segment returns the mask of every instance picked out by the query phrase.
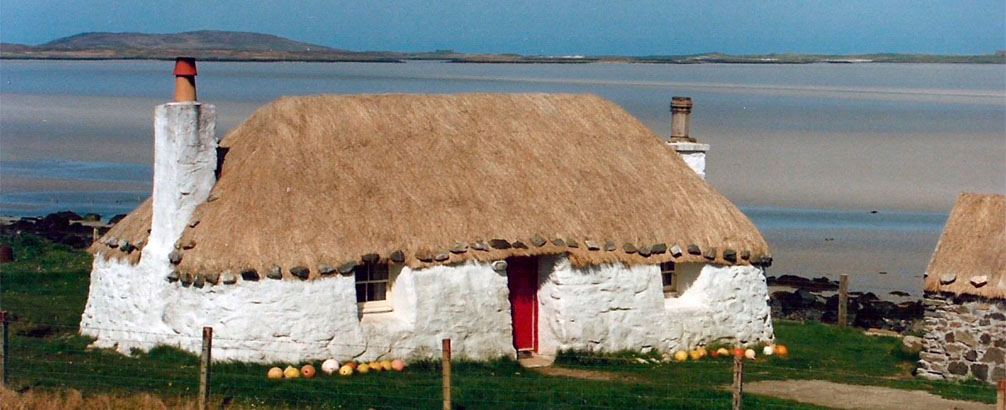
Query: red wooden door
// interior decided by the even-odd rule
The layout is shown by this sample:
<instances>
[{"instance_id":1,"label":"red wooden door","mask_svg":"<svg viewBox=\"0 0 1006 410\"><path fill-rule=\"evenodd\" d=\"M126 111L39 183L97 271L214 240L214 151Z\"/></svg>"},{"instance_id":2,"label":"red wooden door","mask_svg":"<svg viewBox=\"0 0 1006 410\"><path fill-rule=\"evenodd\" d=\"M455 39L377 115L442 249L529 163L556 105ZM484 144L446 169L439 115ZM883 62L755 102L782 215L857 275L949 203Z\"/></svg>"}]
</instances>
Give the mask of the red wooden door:
<instances>
[{"instance_id":1,"label":"red wooden door","mask_svg":"<svg viewBox=\"0 0 1006 410\"><path fill-rule=\"evenodd\" d=\"M537 259L533 257L516 257L508 260L507 270L512 314L514 345L518 351L537 351L537 322L538 310L537 305L538 271Z\"/></svg>"}]
</instances>

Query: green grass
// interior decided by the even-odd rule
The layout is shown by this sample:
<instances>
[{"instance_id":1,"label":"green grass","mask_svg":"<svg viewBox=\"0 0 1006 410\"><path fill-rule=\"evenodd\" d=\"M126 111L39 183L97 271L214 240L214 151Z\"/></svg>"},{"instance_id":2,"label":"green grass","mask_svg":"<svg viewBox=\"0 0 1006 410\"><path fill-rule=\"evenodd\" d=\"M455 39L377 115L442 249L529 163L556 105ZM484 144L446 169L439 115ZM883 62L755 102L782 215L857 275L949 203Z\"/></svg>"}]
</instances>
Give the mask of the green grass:
<instances>
[{"instance_id":1,"label":"green grass","mask_svg":"<svg viewBox=\"0 0 1006 410\"><path fill-rule=\"evenodd\" d=\"M959 383L922 380L911 375L919 357L904 352L897 337L866 336L861 330L853 328L844 329L816 322L806 323L775 321L776 339L789 348L790 354L785 358L776 356L745 362L745 381L801 379L825 380L849 384L884 386L903 389L923 390L948 398L995 403L995 390L991 385L975 381ZM620 363L619 373L632 374L643 380L689 380L694 389L700 384L725 385L731 383L732 360L728 359L713 359L654 365L638 365L634 358L648 356L625 353L601 355L570 353L559 355L557 362L561 366L582 369L609 369Z\"/></svg>"},{"instance_id":2,"label":"green grass","mask_svg":"<svg viewBox=\"0 0 1006 410\"><path fill-rule=\"evenodd\" d=\"M12 245L17 262L0 266L0 306L13 313L17 321L12 324L10 379L15 388L57 389L74 388L86 393L117 393L148 392L169 396L194 396L198 388L198 357L175 349L163 347L129 357L103 350L86 348L92 339L76 334L87 293L90 256L31 236L0 239ZM610 376L611 380L588 380L548 376L521 368L511 360L453 363L453 392L455 408L519 409L524 408L679 408L724 409L730 407L730 393L722 387L731 383L731 360L717 359L679 363L639 364L636 359L657 357L627 352L606 355L565 353L558 358L556 366ZM760 359L746 364L746 380L791 379L819 379L930 391L946 397L994 402L995 393L991 386L977 383L947 383L918 380L910 375L915 358L900 352L897 338L869 337L854 329L841 329L817 323L776 322L776 337L791 348L789 358ZM245 407L290 408L439 408L442 387L439 362L413 363L405 373L380 373L348 377L320 377L309 380L266 381L265 374L270 365L231 363L213 365L214 401L230 397ZM816 408L792 402L750 395L744 398L746 408Z\"/></svg>"},{"instance_id":3,"label":"green grass","mask_svg":"<svg viewBox=\"0 0 1006 410\"><path fill-rule=\"evenodd\" d=\"M0 238L0 242L9 244L14 252L15 262L0 265L0 287L0 306L11 312L16 321L10 326L15 333L41 336L56 332L58 327L77 327L87 297L91 257L86 253L30 235L20 235L15 237Z\"/></svg>"},{"instance_id":4,"label":"green grass","mask_svg":"<svg viewBox=\"0 0 1006 410\"><path fill-rule=\"evenodd\" d=\"M925 390L947 398L979 401L995 403L995 390L991 385L975 381L960 383L929 381L911 375L919 357L903 352L899 337L867 336L860 330L852 328L843 329L819 323L800 324L796 323L775 322L776 336L783 343L791 343L791 357L770 361L764 366L758 362L748 367L751 380L788 379L819 379L851 384L874 385L916 390Z\"/></svg>"}]
</instances>

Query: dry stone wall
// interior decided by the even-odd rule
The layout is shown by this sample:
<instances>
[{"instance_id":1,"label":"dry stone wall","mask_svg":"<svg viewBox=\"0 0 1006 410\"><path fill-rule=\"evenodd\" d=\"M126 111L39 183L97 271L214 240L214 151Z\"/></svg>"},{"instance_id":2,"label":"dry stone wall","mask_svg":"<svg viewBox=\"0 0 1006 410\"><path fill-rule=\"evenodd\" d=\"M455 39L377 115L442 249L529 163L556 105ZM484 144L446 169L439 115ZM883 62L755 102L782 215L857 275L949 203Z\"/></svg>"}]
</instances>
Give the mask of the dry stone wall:
<instances>
[{"instance_id":1,"label":"dry stone wall","mask_svg":"<svg viewBox=\"0 0 1006 410\"><path fill-rule=\"evenodd\" d=\"M1006 380L1006 301L989 299L967 295L927 292L925 296L925 324L926 334L923 340L923 350L920 354L918 374L922 378L942 380L957 380L971 378L992 383L998 380Z\"/></svg>"}]
</instances>

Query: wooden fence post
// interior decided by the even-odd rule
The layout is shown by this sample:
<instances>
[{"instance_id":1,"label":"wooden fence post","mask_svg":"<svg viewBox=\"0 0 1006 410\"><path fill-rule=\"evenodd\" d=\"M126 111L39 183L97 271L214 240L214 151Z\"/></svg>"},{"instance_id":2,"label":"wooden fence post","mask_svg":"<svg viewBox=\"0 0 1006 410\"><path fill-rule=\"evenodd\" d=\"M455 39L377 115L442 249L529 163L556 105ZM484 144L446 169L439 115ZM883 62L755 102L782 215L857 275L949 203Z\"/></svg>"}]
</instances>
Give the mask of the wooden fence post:
<instances>
[{"instance_id":1,"label":"wooden fence post","mask_svg":"<svg viewBox=\"0 0 1006 410\"><path fill-rule=\"evenodd\" d=\"M842 274L840 278L838 306L838 314L837 318L838 322L838 326L843 328L847 326L848 316L848 274Z\"/></svg>"},{"instance_id":2,"label":"wooden fence post","mask_svg":"<svg viewBox=\"0 0 1006 410\"><path fill-rule=\"evenodd\" d=\"M997 385L997 410L1006 410L1006 379L1001 379L1003 380L998 380Z\"/></svg>"},{"instance_id":3,"label":"wooden fence post","mask_svg":"<svg viewBox=\"0 0 1006 410\"><path fill-rule=\"evenodd\" d=\"M733 378L733 385L732 410L742 410L743 380L743 357L734 355Z\"/></svg>"},{"instance_id":4,"label":"wooden fence post","mask_svg":"<svg viewBox=\"0 0 1006 410\"><path fill-rule=\"evenodd\" d=\"M200 367L200 381L198 403L199 410L207 410L209 405L210 387L212 331L212 327L203 327L202 338L202 351Z\"/></svg>"},{"instance_id":5,"label":"wooden fence post","mask_svg":"<svg viewBox=\"0 0 1006 410\"><path fill-rule=\"evenodd\" d=\"M8 335L8 330L7 311L0 311L0 326L2 334L2 344L0 344L0 386L7 387L8 381L8 366L10 351L9 352Z\"/></svg>"},{"instance_id":6,"label":"wooden fence post","mask_svg":"<svg viewBox=\"0 0 1006 410\"><path fill-rule=\"evenodd\" d=\"M451 410L452 407L451 402L451 340L448 338L442 340L442 346L443 356L442 360L443 378L443 410Z\"/></svg>"}]
</instances>

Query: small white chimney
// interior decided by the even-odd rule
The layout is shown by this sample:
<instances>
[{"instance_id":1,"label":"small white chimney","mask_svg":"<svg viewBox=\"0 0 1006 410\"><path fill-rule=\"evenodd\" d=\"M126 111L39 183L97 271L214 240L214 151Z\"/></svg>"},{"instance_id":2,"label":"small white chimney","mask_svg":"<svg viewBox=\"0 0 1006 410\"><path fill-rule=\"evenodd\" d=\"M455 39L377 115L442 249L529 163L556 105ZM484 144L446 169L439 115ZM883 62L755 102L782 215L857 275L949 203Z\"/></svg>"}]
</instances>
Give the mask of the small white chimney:
<instances>
[{"instance_id":1,"label":"small white chimney","mask_svg":"<svg viewBox=\"0 0 1006 410\"><path fill-rule=\"evenodd\" d=\"M189 222L196 207L206 201L216 181L217 153L218 141L215 135L215 106L196 102L195 79L197 75L194 58L177 58L175 67L176 85L174 102L159 105L155 108L154 129L154 171L152 201L153 212L148 243L144 248L144 256L157 260L166 259Z\"/></svg>"},{"instance_id":2,"label":"small white chimney","mask_svg":"<svg viewBox=\"0 0 1006 410\"><path fill-rule=\"evenodd\" d=\"M671 137L668 143L697 174L704 179L705 177L705 157L709 149L709 145L699 143L689 135L690 119L690 115L692 107L692 100L688 97L678 97L674 96L671 101L670 108L672 114L671 119Z\"/></svg>"}]
</instances>

